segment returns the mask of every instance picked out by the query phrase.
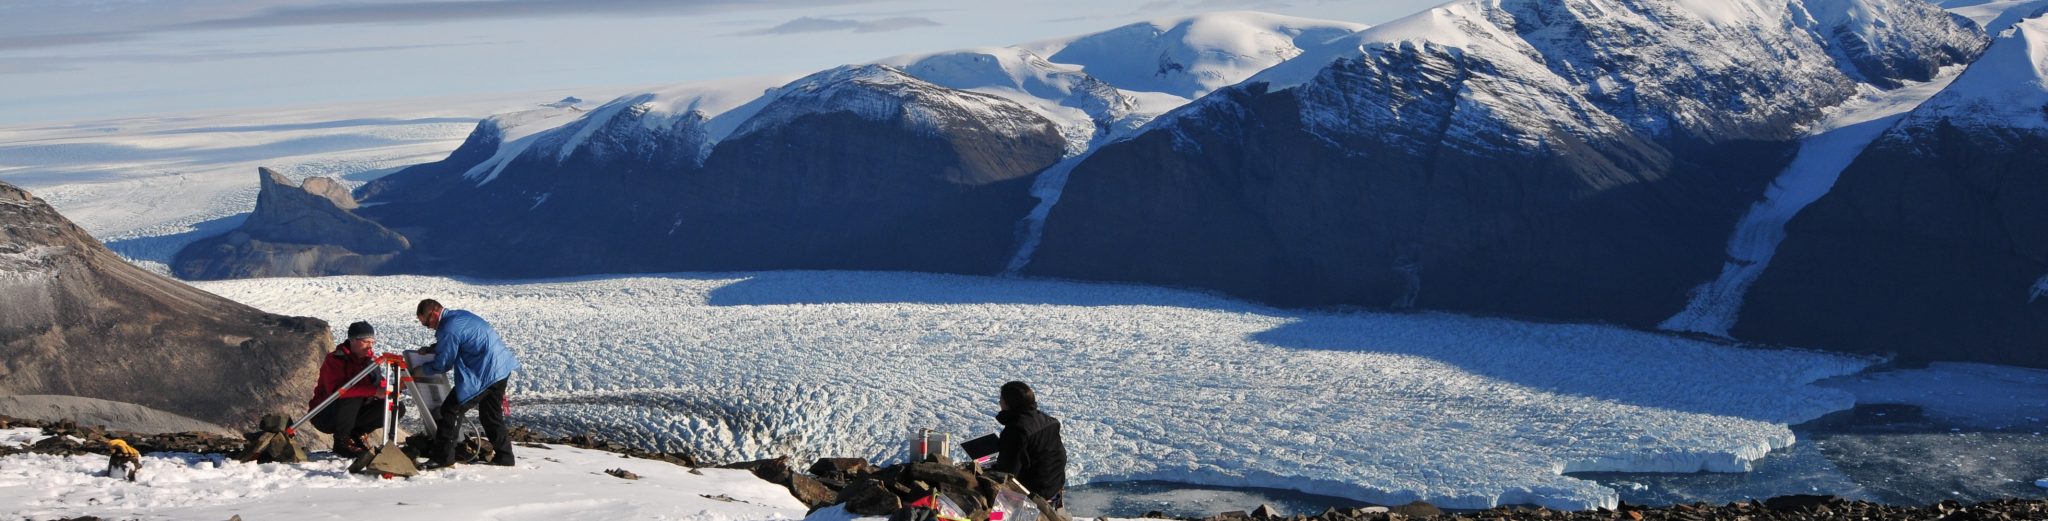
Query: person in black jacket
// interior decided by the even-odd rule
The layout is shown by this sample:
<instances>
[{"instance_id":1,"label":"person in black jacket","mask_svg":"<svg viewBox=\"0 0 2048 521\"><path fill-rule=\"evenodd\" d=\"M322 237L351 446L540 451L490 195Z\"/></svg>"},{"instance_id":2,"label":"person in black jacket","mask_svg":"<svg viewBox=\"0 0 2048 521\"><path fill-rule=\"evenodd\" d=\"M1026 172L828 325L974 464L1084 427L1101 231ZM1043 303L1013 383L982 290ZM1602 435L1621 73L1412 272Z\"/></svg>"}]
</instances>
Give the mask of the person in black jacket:
<instances>
[{"instance_id":1,"label":"person in black jacket","mask_svg":"<svg viewBox=\"0 0 2048 521\"><path fill-rule=\"evenodd\" d=\"M1033 493L1045 499L1055 507L1063 507L1067 457L1060 431L1060 421L1039 411L1034 391L1025 382L1013 381L1001 386L1001 412L995 417L1005 428L1000 432L998 458L991 470L1012 474Z\"/></svg>"}]
</instances>

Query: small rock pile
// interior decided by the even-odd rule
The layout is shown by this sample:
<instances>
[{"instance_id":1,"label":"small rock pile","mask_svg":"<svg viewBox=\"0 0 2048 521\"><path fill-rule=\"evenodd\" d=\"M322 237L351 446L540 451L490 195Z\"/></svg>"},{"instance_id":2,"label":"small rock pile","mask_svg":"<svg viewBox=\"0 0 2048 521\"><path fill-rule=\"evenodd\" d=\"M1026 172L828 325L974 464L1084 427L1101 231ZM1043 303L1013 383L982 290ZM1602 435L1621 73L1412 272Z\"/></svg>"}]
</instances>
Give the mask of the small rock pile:
<instances>
[{"instance_id":1,"label":"small rock pile","mask_svg":"<svg viewBox=\"0 0 2048 521\"><path fill-rule=\"evenodd\" d=\"M81 426L70 420L50 422L0 416L0 429L17 428L39 428L49 437L23 448L0 447L0 456L19 453L30 453L58 455L108 454L107 440L121 439L137 450L145 453L160 452L176 452L202 454L235 454L240 452L245 442L244 438L201 432L193 432L146 435L106 429L100 426Z\"/></svg>"},{"instance_id":2,"label":"small rock pile","mask_svg":"<svg viewBox=\"0 0 2048 521\"><path fill-rule=\"evenodd\" d=\"M880 467L858 458L828 458L817 460L808 470L808 475L796 473L786 457L725 465L721 468L750 470L761 479L787 487L795 497L813 510L841 504L851 514L866 516L890 516L910 512L912 504L928 498L944 498L958 506L969 521L988 521L999 492L1006 490L1025 496L1029 495L1008 476L1000 473L984 473L973 463L957 465L942 459ZM1050 505L1035 497L1030 499L1042 513L1055 512Z\"/></svg>"},{"instance_id":3,"label":"small rock pile","mask_svg":"<svg viewBox=\"0 0 2048 521\"><path fill-rule=\"evenodd\" d=\"M1415 503L1398 507L1333 508L1317 515L1282 516L1265 507L1253 512L1229 512L1204 518L1199 521L1414 521L1437 520L1474 521L1767 521L1808 520L1879 521L1999 521L2048 520L2048 501L2011 499L1967 505L1954 501L1947 501L1924 507L1903 507L1824 496L1783 496L1760 502L1753 501L1714 505L1699 503L1650 508L1623 503L1616 509L1599 509L1584 511L1561 511L1527 507L1500 507L1481 511L1446 513L1425 503ZM1167 518L1155 512L1146 518Z\"/></svg>"}]
</instances>

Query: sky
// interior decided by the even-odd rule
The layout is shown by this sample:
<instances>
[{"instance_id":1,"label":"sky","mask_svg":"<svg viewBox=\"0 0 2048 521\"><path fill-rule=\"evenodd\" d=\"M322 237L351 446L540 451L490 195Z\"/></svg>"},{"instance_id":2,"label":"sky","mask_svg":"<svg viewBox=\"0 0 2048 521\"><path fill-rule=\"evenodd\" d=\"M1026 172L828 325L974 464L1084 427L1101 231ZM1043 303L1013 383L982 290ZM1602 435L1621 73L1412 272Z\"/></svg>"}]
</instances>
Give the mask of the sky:
<instances>
[{"instance_id":1,"label":"sky","mask_svg":"<svg viewBox=\"0 0 2048 521\"><path fill-rule=\"evenodd\" d=\"M596 87L655 86L715 78L804 73L904 54L1019 43L1095 32L1150 19L1224 10L1249 10L1375 24L1421 11L1446 0L330 0L0 0L0 125L103 119L163 114Z\"/></svg>"}]
</instances>

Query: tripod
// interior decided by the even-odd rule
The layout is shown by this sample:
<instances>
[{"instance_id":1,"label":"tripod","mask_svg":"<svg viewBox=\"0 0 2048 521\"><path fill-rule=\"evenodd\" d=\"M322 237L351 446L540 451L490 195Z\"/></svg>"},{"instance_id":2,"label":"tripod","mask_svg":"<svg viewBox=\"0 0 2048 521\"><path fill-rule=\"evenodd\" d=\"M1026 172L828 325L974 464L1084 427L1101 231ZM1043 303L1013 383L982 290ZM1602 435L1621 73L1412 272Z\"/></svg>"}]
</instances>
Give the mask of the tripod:
<instances>
[{"instance_id":1,"label":"tripod","mask_svg":"<svg viewBox=\"0 0 2048 521\"><path fill-rule=\"evenodd\" d=\"M375 357L372 363L330 394L319 404L285 430L287 436L295 436L298 428L309 422L318 414L340 398L341 393L353 387L372 374L380 374L384 386L379 394L384 403L379 444L372 452L351 466L351 471L373 470L386 476L411 476L417 474L417 468L409 457L397 448L397 418L396 409L403 396L411 396L416 406L423 411L430 411L427 399L417 390L405 356L387 353ZM437 427L430 413L421 416L426 432L431 435Z\"/></svg>"}]
</instances>

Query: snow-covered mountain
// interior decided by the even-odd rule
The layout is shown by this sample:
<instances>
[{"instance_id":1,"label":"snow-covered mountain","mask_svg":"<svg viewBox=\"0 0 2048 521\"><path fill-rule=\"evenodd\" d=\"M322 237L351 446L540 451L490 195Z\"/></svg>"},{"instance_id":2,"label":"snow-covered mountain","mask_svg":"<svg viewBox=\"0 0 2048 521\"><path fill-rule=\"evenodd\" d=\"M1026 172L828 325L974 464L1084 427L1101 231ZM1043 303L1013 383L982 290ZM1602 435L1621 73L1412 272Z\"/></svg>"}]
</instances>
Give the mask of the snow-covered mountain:
<instances>
[{"instance_id":1,"label":"snow-covered mountain","mask_svg":"<svg viewBox=\"0 0 2048 521\"><path fill-rule=\"evenodd\" d=\"M368 184L356 193L366 205L359 213L414 238L420 270L505 275L546 275L603 271L788 267L906 269L977 273L996 272L1012 253L1018 219L1032 206L1029 177L1058 161L1135 131L1156 116L1301 52L1300 46L1353 32L1364 25L1249 13L1218 14L1141 23L1103 33L1004 48L971 49L891 58L795 78L758 78L694 84L624 96L588 110L575 106L539 109L487 119L449 159L401 171ZM1146 73L1124 73L1106 51L1147 52ZM506 216L483 225L456 225L443 217L447 211ZM472 255L515 246L531 252L517 257ZM1074 57L1074 64L1048 59L1046 53Z\"/></svg>"},{"instance_id":2,"label":"snow-covered mountain","mask_svg":"<svg viewBox=\"0 0 2048 521\"><path fill-rule=\"evenodd\" d=\"M2040 152L2048 149L2048 16L2033 8L2033 15L2000 32L1984 55L1950 85L1883 134L1846 168L1832 190L1791 222L1775 262L1756 282L1733 332L1739 337L1882 352L1904 352L1925 358L1960 357L2009 364L2048 366L2048 355L2037 347L2048 335L2048 311L2039 300L2048 277L2048 159Z\"/></svg>"},{"instance_id":3,"label":"snow-covered mountain","mask_svg":"<svg viewBox=\"0 0 2048 521\"><path fill-rule=\"evenodd\" d=\"M1303 49L1368 28L1368 25L1291 17L1255 12L1221 12L1201 16L1147 21L1089 35L1024 44L1017 47L1060 64L1070 64L1123 90L1163 93L1191 100L1241 81L1272 66L1300 55Z\"/></svg>"},{"instance_id":4,"label":"snow-covered mountain","mask_svg":"<svg viewBox=\"0 0 2048 521\"><path fill-rule=\"evenodd\" d=\"M1796 140L1829 109L1865 91L1928 78L1938 68L1976 56L1983 36L1965 22L1911 0L1757 2L1500 0L1456 2L1338 39L1161 118L1135 138L1102 147L1074 169L1026 274L1209 287L1262 300L1305 305L1353 304L1405 306L1653 325L1679 307L1693 284L1713 278L1734 219L1787 163ZM1883 23L1847 12L1884 13Z\"/></svg>"},{"instance_id":5,"label":"snow-covered mountain","mask_svg":"<svg viewBox=\"0 0 2048 521\"><path fill-rule=\"evenodd\" d=\"M411 271L517 277L627 272L817 268L1018 274L1198 287L1279 304L1413 307L1654 327L1686 308L1703 284L1727 273L1738 218L1754 213L1779 226L1826 190L1832 171L1812 182L1784 177L1847 161L1792 160L1851 114L1874 114L1828 150L1860 151L1880 119L1929 128L1930 115L1897 116L1980 56L1990 39L1978 25L2012 19L1973 3L1954 14L1918 0L1463 0L1377 27L1249 13L1226 13L1139 23L1099 33L1018 45L901 56L794 77L706 82L624 96L592 108L571 104L489 119L447 160L406 169L361 188L355 213L406 236ZM2033 88L1972 79L1958 82L1934 104L1994 126L2028 116L2029 98L1967 92ZM1752 205L1781 196L1775 182L1804 183L1798 204ZM1739 290L1715 320L1768 314L1741 310ZM1840 337L1816 336L1758 335L1832 347ZM1745 290L1759 268L1736 278Z\"/></svg>"}]
</instances>

